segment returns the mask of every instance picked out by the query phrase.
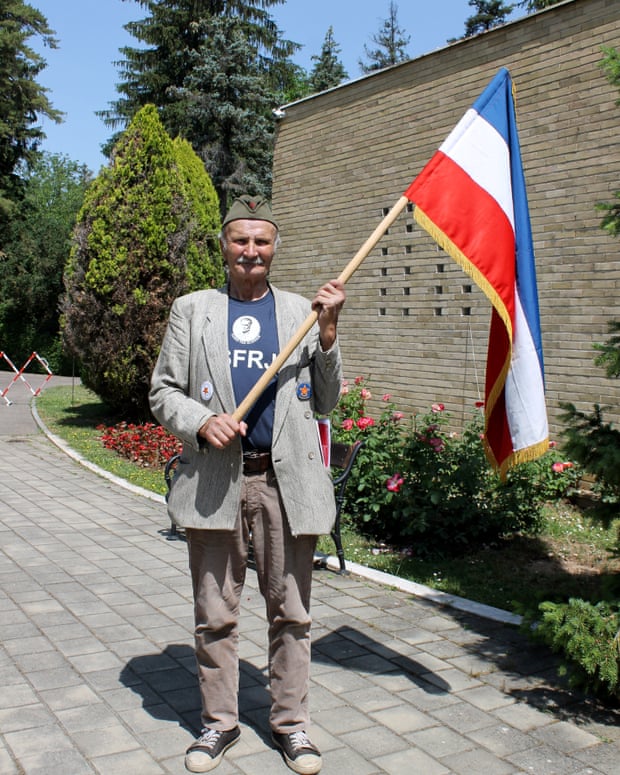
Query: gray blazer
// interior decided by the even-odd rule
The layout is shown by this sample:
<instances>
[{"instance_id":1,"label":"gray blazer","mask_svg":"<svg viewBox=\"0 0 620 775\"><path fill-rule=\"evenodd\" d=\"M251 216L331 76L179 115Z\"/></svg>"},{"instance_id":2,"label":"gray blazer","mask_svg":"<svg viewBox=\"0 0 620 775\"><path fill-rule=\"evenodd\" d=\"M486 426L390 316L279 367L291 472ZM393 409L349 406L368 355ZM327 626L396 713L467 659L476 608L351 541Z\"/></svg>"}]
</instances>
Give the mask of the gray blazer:
<instances>
[{"instance_id":1,"label":"gray blazer","mask_svg":"<svg viewBox=\"0 0 620 775\"><path fill-rule=\"evenodd\" d=\"M236 408L228 355L228 297L225 289L197 291L174 301L158 360L152 376L149 398L152 412L159 422L184 442L168 501L170 518L179 526L212 529L233 529L240 500L242 469L241 440L219 451L198 439L197 431L212 415L224 412L232 414ZM342 379L342 369L338 343L328 352L321 351L316 323L281 369L278 376L272 444L273 466L292 534L328 534L336 517L332 479L322 463L314 413L328 414L338 402ZM289 341L311 310L310 302L301 296L271 287L274 297L279 340L282 346ZM299 400L296 387L304 381L312 385L311 400ZM202 398L204 387L208 387L206 399Z\"/></svg>"}]
</instances>

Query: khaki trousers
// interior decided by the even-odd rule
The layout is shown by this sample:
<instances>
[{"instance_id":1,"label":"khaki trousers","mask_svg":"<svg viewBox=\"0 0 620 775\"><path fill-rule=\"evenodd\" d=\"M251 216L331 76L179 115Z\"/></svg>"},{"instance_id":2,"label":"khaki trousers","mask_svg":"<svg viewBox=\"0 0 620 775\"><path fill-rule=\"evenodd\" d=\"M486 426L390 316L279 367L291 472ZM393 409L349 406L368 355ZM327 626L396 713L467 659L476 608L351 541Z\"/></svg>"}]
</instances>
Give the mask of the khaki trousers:
<instances>
[{"instance_id":1,"label":"khaki trousers","mask_svg":"<svg viewBox=\"0 0 620 775\"><path fill-rule=\"evenodd\" d=\"M304 729L309 725L308 692L310 665L310 600L314 550L317 536L308 535L293 537L290 532L273 471L243 477L242 494L237 522L234 531L186 529L194 597L196 655L202 704L201 724L225 732L238 724L239 661L238 656L240 599L245 579L250 537L260 590L265 601L268 627L270 689L272 702L269 720L272 730L278 732L292 732Z\"/></svg>"}]
</instances>

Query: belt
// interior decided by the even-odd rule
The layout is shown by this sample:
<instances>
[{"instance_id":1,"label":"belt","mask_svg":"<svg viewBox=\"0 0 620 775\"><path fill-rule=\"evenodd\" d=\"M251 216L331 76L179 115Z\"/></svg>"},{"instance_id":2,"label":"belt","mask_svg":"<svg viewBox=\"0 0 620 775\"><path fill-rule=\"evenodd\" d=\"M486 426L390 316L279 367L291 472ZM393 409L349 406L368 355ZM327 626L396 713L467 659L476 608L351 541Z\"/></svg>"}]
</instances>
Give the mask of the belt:
<instances>
[{"instance_id":1,"label":"belt","mask_svg":"<svg viewBox=\"0 0 620 775\"><path fill-rule=\"evenodd\" d=\"M263 473L272 467L271 452L250 451L243 454L243 474L245 475L258 474Z\"/></svg>"}]
</instances>

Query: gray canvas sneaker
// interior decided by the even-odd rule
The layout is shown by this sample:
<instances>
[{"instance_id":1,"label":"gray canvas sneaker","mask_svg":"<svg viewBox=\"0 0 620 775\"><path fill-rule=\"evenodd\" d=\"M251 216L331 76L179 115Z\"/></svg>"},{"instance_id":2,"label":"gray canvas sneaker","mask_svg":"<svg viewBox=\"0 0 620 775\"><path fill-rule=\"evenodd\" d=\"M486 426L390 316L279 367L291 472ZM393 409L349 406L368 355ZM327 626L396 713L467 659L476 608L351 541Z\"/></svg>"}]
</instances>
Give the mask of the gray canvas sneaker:
<instances>
[{"instance_id":1,"label":"gray canvas sneaker","mask_svg":"<svg viewBox=\"0 0 620 775\"><path fill-rule=\"evenodd\" d=\"M272 732L272 738L274 743L281 751L288 767L300 775L314 775L320 771L322 764L322 758L319 750L310 740L305 731L299 731L291 733L280 733Z\"/></svg>"},{"instance_id":2,"label":"gray canvas sneaker","mask_svg":"<svg viewBox=\"0 0 620 775\"><path fill-rule=\"evenodd\" d=\"M185 766L188 771L195 773L201 773L210 771L218 766L225 752L239 740L240 730L238 726L230 730L226 731L215 730L207 727L202 730L201 735L187 750L185 757Z\"/></svg>"}]
</instances>

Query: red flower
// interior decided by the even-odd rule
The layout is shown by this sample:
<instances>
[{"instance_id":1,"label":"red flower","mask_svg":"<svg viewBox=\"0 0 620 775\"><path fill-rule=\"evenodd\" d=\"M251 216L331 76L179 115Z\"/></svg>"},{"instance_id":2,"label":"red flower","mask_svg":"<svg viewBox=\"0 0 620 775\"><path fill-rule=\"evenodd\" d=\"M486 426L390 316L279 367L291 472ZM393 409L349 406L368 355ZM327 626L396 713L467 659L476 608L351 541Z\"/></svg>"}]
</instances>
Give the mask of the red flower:
<instances>
[{"instance_id":1,"label":"red flower","mask_svg":"<svg viewBox=\"0 0 620 775\"><path fill-rule=\"evenodd\" d=\"M432 404L431 409L433 413L436 413L444 411L445 407L443 403L436 403Z\"/></svg>"},{"instance_id":2,"label":"red flower","mask_svg":"<svg viewBox=\"0 0 620 775\"><path fill-rule=\"evenodd\" d=\"M182 446L178 439L161 427L151 423L139 424L121 422L115 426L107 428L100 427L102 444L122 456L142 466L155 467L163 465L171 456L181 451Z\"/></svg>"},{"instance_id":3,"label":"red flower","mask_svg":"<svg viewBox=\"0 0 620 775\"><path fill-rule=\"evenodd\" d=\"M349 431L353 429L354 423L353 419L349 418L342 420L342 429L345 431Z\"/></svg>"},{"instance_id":4,"label":"red flower","mask_svg":"<svg viewBox=\"0 0 620 775\"><path fill-rule=\"evenodd\" d=\"M373 417L360 417L356 422L357 427L362 431L367 429L375 425Z\"/></svg>"},{"instance_id":5,"label":"red flower","mask_svg":"<svg viewBox=\"0 0 620 775\"><path fill-rule=\"evenodd\" d=\"M387 479L385 485L388 490L392 492L399 492L401 488L404 483L404 480L400 473L394 473L393 476Z\"/></svg>"},{"instance_id":6,"label":"red flower","mask_svg":"<svg viewBox=\"0 0 620 775\"><path fill-rule=\"evenodd\" d=\"M359 385L364 381L364 377L360 376L357 376L354 381L355 383L355 385Z\"/></svg>"},{"instance_id":7,"label":"red flower","mask_svg":"<svg viewBox=\"0 0 620 775\"><path fill-rule=\"evenodd\" d=\"M475 402L475 407L478 408L483 408L484 406L484 401L480 401L480 400Z\"/></svg>"},{"instance_id":8,"label":"red flower","mask_svg":"<svg viewBox=\"0 0 620 775\"><path fill-rule=\"evenodd\" d=\"M382 401L387 402L389 402L391 399L391 394L387 393L385 393L382 397Z\"/></svg>"},{"instance_id":9,"label":"red flower","mask_svg":"<svg viewBox=\"0 0 620 775\"><path fill-rule=\"evenodd\" d=\"M445 443L443 439L439 437L432 437L429 441L430 446L432 447L434 451L438 453L442 451L445 447Z\"/></svg>"}]
</instances>

